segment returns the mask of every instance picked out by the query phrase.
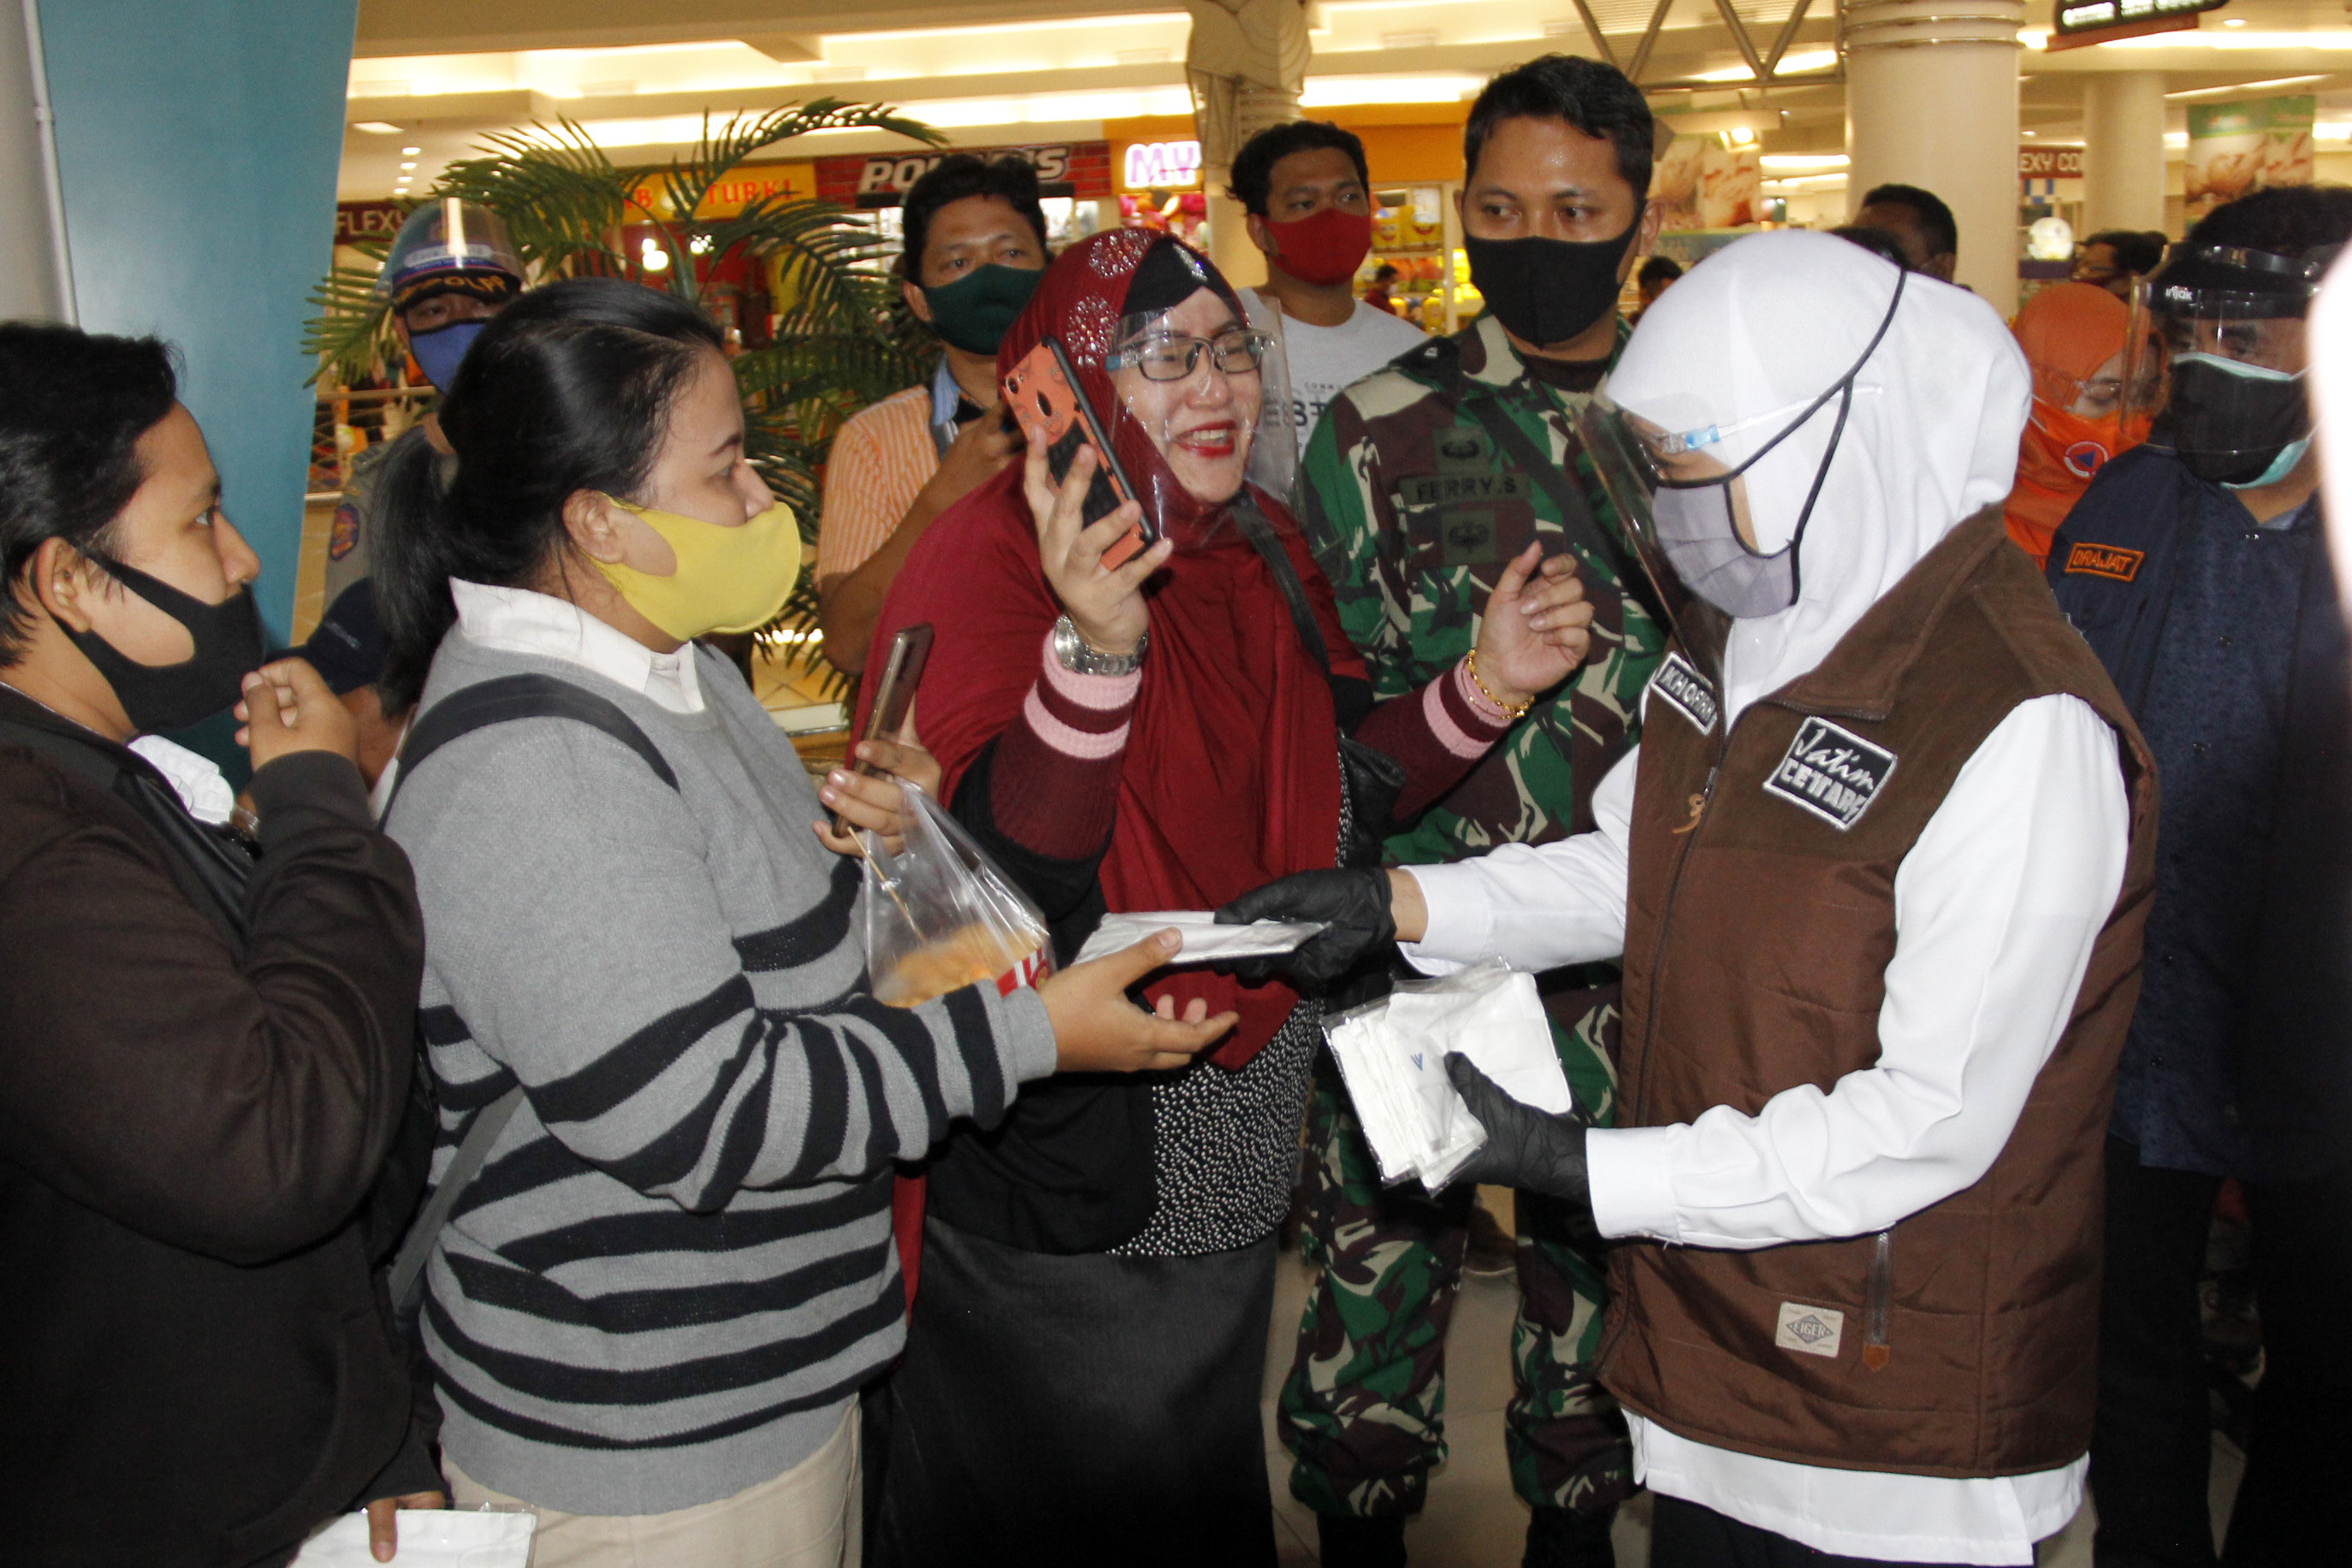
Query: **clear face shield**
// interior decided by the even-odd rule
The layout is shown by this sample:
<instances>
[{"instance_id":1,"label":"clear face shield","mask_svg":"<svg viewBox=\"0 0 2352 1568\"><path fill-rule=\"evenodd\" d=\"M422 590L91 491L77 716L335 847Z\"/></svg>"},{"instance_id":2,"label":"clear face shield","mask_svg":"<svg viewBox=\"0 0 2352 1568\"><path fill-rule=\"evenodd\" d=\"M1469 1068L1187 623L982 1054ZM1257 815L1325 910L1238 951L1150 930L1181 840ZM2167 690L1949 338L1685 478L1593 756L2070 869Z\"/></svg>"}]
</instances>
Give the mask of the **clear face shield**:
<instances>
[{"instance_id":1,"label":"clear face shield","mask_svg":"<svg viewBox=\"0 0 2352 1568\"><path fill-rule=\"evenodd\" d=\"M2275 483L2301 463L2314 427L2305 389L2305 313L2336 246L2299 258L2231 247L2201 247L2182 253L2135 287L2123 380L2124 407L2154 418L2153 441L2170 447L2193 475L2226 487L2247 488Z\"/></svg>"},{"instance_id":2,"label":"clear face shield","mask_svg":"<svg viewBox=\"0 0 2352 1568\"><path fill-rule=\"evenodd\" d=\"M1898 274L1895 294L1874 333L1850 370L1816 398L1731 422L1672 432L1621 407L1604 394L1591 399L1577 421L1587 450L1671 616L1692 597L1733 619L1769 617L1794 606L1801 592L1801 550L1803 536L1851 413L1856 378L1889 329L1901 298L1904 275ZM1834 402L1831 433L1786 543L1769 552L1761 547L1746 477L1757 465ZM1718 455L1732 435L1769 432L1735 464ZM1695 639L1678 623L1686 644Z\"/></svg>"},{"instance_id":3,"label":"clear face shield","mask_svg":"<svg viewBox=\"0 0 2352 1568\"><path fill-rule=\"evenodd\" d=\"M1203 287L1172 308L1123 318L1105 362L1124 411L1150 438L1161 457L1165 480L1181 487L1181 496L1141 496L1147 518L1182 515L1226 505L1250 482L1286 500L1296 475L1297 450L1289 424L1291 392L1279 338L1249 326L1213 291ZM1130 476L1149 489L1147 476Z\"/></svg>"},{"instance_id":4,"label":"clear face shield","mask_svg":"<svg viewBox=\"0 0 2352 1568\"><path fill-rule=\"evenodd\" d=\"M503 220L485 206L454 198L427 201L409 214L388 249L374 290L396 310L404 310L427 291L478 292L502 299L520 288L525 277L524 265Z\"/></svg>"}]
</instances>

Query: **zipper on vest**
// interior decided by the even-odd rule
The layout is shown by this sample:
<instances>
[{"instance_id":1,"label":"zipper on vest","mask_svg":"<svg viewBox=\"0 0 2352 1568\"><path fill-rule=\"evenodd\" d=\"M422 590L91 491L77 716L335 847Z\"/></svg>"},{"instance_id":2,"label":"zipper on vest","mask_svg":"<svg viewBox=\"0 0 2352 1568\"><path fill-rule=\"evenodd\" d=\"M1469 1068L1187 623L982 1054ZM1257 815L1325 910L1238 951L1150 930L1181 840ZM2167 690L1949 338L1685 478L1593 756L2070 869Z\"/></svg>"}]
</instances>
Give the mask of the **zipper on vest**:
<instances>
[{"instance_id":1,"label":"zipper on vest","mask_svg":"<svg viewBox=\"0 0 2352 1568\"><path fill-rule=\"evenodd\" d=\"M1883 1369L1892 1357L1888 1336L1891 1289L1891 1230L1882 1230L1873 1238L1872 1255L1868 1269L1864 1341L1862 1354L1863 1364L1873 1373Z\"/></svg>"}]
</instances>

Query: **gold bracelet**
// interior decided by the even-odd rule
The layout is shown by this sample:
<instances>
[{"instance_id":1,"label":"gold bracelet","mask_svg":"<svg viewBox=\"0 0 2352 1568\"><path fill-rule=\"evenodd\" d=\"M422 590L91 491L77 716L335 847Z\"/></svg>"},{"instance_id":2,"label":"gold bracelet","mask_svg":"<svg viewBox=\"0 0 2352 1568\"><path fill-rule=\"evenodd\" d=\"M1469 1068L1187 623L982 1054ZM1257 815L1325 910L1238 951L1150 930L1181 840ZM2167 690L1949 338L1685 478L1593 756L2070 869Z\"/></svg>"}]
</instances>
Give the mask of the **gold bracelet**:
<instances>
[{"instance_id":1,"label":"gold bracelet","mask_svg":"<svg viewBox=\"0 0 2352 1568\"><path fill-rule=\"evenodd\" d=\"M1505 715L1507 721L1515 722L1523 717L1532 707L1532 701L1514 706L1500 700L1477 674L1476 653L1475 646L1467 655L1465 661L1466 673L1482 695L1495 707Z\"/></svg>"}]
</instances>

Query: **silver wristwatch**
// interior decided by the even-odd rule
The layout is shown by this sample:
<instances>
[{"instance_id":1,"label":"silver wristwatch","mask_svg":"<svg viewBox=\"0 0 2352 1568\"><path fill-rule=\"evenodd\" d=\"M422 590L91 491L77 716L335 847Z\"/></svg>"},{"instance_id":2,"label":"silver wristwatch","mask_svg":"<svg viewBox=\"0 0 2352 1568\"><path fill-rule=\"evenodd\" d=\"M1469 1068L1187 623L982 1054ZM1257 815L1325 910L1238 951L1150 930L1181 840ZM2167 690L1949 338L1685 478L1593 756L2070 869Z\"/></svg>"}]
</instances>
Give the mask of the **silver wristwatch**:
<instances>
[{"instance_id":1,"label":"silver wristwatch","mask_svg":"<svg viewBox=\"0 0 2352 1568\"><path fill-rule=\"evenodd\" d=\"M1131 652L1121 655L1108 654L1096 650L1085 641L1067 614L1063 614L1055 623L1053 644L1055 659L1064 668L1076 674L1126 677L1139 670L1150 641L1147 631Z\"/></svg>"}]
</instances>

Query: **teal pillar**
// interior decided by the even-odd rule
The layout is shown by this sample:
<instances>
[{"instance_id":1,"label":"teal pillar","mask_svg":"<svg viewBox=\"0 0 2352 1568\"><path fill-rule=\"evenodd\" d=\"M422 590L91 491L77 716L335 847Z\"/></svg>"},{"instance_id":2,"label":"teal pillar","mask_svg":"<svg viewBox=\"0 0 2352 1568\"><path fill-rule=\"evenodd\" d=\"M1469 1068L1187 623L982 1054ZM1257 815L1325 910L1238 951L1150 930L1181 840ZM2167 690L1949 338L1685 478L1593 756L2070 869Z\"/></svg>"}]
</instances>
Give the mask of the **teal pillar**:
<instances>
[{"instance_id":1,"label":"teal pillar","mask_svg":"<svg viewBox=\"0 0 2352 1568\"><path fill-rule=\"evenodd\" d=\"M328 268L357 0L39 0L38 21L51 103L76 319L89 331L163 337L179 347L184 400L201 423L224 481L227 513L260 555L265 570L256 591L273 636L283 639L291 622L314 402L299 341L308 293Z\"/></svg>"}]
</instances>

